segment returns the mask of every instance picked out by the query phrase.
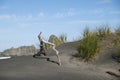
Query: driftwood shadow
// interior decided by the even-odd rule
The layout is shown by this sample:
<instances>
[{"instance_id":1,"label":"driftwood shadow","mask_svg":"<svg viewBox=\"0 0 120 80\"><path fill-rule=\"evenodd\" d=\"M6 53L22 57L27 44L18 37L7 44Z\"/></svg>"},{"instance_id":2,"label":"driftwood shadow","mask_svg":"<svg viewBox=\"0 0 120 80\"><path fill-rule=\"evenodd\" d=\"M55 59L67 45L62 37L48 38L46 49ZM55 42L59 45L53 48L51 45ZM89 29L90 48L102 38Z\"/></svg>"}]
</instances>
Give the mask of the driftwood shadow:
<instances>
[{"instance_id":1,"label":"driftwood shadow","mask_svg":"<svg viewBox=\"0 0 120 80\"><path fill-rule=\"evenodd\" d=\"M51 60L49 57L43 56L37 56L33 55L34 58L39 59L46 59L46 61L57 64L58 65L60 64L56 61Z\"/></svg>"},{"instance_id":2,"label":"driftwood shadow","mask_svg":"<svg viewBox=\"0 0 120 80\"><path fill-rule=\"evenodd\" d=\"M54 63L58 65L60 64L56 61L50 60L50 58L47 58L47 61Z\"/></svg>"},{"instance_id":3,"label":"driftwood shadow","mask_svg":"<svg viewBox=\"0 0 120 80\"><path fill-rule=\"evenodd\" d=\"M113 59L117 61L119 63L120 63L120 59L119 55L111 54L113 55L111 55Z\"/></svg>"}]
</instances>

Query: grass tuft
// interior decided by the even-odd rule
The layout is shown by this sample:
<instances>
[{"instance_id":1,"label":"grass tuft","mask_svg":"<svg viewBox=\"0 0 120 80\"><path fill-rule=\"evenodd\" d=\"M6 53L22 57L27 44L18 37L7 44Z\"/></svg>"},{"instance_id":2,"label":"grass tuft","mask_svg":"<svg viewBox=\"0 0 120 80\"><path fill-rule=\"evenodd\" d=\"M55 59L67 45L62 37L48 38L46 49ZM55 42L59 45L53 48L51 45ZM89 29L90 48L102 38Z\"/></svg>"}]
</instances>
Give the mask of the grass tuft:
<instances>
[{"instance_id":1,"label":"grass tuft","mask_svg":"<svg viewBox=\"0 0 120 80\"><path fill-rule=\"evenodd\" d=\"M109 29L108 25L104 25L102 26L98 28L97 27L97 31L98 37L102 39L103 38L107 36L111 33L110 28Z\"/></svg>"},{"instance_id":2,"label":"grass tuft","mask_svg":"<svg viewBox=\"0 0 120 80\"><path fill-rule=\"evenodd\" d=\"M119 26L115 29L115 33L119 35L120 35L120 26Z\"/></svg>"},{"instance_id":3,"label":"grass tuft","mask_svg":"<svg viewBox=\"0 0 120 80\"><path fill-rule=\"evenodd\" d=\"M79 45L77 49L81 57L86 61L92 60L94 56L95 56L98 51L99 53L99 48L100 48L99 44L98 39L95 32L90 32L89 28L86 28L84 31L83 35L83 39L81 40Z\"/></svg>"},{"instance_id":4,"label":"grass tuft","mask_svg":"<svg viewBox=\"0 0 120 80\"><path fill-rule=\"evenodd\" d=\"M58 40L59 39L61 43L63 43L67 42L67 35L66 34L62 34L58 36Z\"/></svg>"},{"instance_id":5,"label":"grass tuft","mask_svg":"<svg viewBox=\"0 0 120 80\"><path fill-rule=\"evenodd\" d=\"M118 56L120 59L120 47L119 45L118 52Z\"/></svg>"},{"instance_id":6,"label":"grass tuft","mask_svg":"<svg viewBox=\"0 0 120 80\"><path fill-rule=\"evenodd\" d=\"M91 32L88 27L86 28L85 29L83 33L83 37L80 41L80 43L77 48L77 50L81 57L86 61L92 60L96 54L100 51L100 44L102 39L106 37L111 33L110 29L108 25L101 25L103 26L99 26L101 27L96 29L98 30L94 31Z\"/></svg>"}]
</instances>

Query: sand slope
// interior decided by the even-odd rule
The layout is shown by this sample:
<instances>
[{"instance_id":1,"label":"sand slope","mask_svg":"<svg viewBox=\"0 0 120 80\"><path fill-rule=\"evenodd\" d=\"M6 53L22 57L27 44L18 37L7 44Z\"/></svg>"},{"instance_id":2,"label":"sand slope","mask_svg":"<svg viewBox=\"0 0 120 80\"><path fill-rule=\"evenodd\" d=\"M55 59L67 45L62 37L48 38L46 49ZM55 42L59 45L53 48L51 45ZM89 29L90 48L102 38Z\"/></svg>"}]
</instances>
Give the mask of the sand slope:
<instances>
[{"instance_id":1,"label":"sand slope","mask_svg":"<svg viewBox=\"0 0 120 80\"><path fill-rule=\"evenodd\" d=\"M49 60L48 62L46 58L42 58L38 57L39 58L34 58L31 56L26 56L12 57L11 59L1 60L0 61L0 80L120 80L120 78L118 77L112 76L106 73L106 71L112 71L118 74L120 74L120 72L118 72L118 70L120 67L120 63L117 62L109 56L107 61L105 61L103 60L107 57L106 56L102 56L105 57L100 59L102 60L96 60L92 62L85 63L82 61L78 59L80 58L76 58L72 55L74 55L77 53L76 48L76 44L79 44L76 42L69 42L71 43L66 43L61 45L58 47L57 48L60 52L60 57L62 62L62 66L58 66L56 62L57 62L57 59L55 55L53 50L48 50L47 53L48 55L46 56L50 58L50 62ZM107 53L101 55L101 56L106 54Z\"/></svg>"}]
</instances>

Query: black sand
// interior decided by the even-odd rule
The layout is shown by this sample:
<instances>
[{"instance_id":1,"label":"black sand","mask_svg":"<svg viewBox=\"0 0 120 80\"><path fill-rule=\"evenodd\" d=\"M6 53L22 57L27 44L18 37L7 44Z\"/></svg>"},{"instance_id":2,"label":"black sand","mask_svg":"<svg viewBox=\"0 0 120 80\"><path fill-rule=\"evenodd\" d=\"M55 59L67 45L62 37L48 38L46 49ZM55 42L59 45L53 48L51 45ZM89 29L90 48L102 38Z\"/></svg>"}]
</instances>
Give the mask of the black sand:
<instances>
[{"instance_id":1,"label":"black sand","mask_svg":"<svg viewBox=\"0 0 120 80\"><path fill-rule=\"evenodd\" d=\"M103 64L102 64L98 62L96 66L94 63L85 63L77 59L72 57L72 55L76 53L76 49L74 47L75 43L67 43L69 44L64 44L58 47L58 51L59 50L61 54L60 55L62 62L62 66L59 66L57 63L57 59L55 55L53 55L54 52L50 50L48 53L48 58L49 56L50 60L49 62L46 58L33 58L31 54L31 56L26 56L14 57L10 58L12 59L0 60L0 80L120 80L120 78L113 76L110 75L105 72L108 71L113 71L119 74L119 70L118 72L116 71L120 68L120 64L111 59L111 62Z\"/></svg>"}]
</instances>

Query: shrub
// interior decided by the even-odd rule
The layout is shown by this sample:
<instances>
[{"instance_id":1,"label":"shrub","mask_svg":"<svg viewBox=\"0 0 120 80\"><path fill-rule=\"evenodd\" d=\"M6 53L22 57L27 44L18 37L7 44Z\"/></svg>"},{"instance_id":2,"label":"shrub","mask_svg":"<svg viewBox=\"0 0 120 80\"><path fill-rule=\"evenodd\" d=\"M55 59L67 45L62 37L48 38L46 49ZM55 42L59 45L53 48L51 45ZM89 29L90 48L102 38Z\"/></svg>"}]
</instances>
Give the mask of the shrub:
<instances>
[{"instance_id":1,"label":"shrub","mask_svg":"<svg viewBox=\"0 0 120 80\"><path fill-rule=\"evenodd\" d=\"M108 25L103 25L103 26L97 29L97 34L99 38L103 38L110 34L110 27L109 29Z\"/></svg>"},{"instance_id":2,"label":"shrub","mask_svg":"<svg viewBox=\"0 0 120 80\"><path fill-rule=\"evenodd\" d=\"M85 62L86 61L93 59L93 58L99 50L99 44L98 39L96 35L96 33L93 33L89 31L89 28L86 28L84 31L83 38L80 42L80 43L77 49L80 55L84 60L85 58Z\"/></svg>"},{"instance_id":3,"label":"shrub","mask_svg":"<svg viewBox=\"0 0 120 80\"><path fill-rule=\"evenodd\" d=\"M120 59L120 47L119 45L118 52L118 56Z\"/></svg>"},{"instance_id":4,"label":"shrub","mask_svg":"<svg viewBox=\"0 0 120 80\"><path fill-rule=\"evenodd\" d=\"M117 38L113 39L112 43L116 46L116 45L120 45L120 38L115 37Z\"/></svg>"},{"instance_id":5,"label":"shrub","mask_svg":"<svg viewBox=\"0 0 120 80\"><path fill-rule=\"evenodd\" d=\"M118 26L115 30L116 33L120 35L120 26Z\"/></svg>"},{"instance_id":6,"label":"shrub","mask_svg":"<svg viewBox=\"0 0 120 80\"><path fill-rule=\"evenodd\" d=\"M86 27L83 33L83 37L86 37L91 35L91 33L88 27Z\"/></svg>"},{"instance_id":7,"label":"shrub","mask_svg":"<svg viewBox=\"0 0 120 80\"><path fill-rule=\"evenodd\" d=\"M67 35L66 34L62 34L58 37L61 43L63 43L67 42Z\"/></svg>"}]
</instances>

